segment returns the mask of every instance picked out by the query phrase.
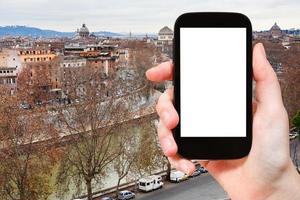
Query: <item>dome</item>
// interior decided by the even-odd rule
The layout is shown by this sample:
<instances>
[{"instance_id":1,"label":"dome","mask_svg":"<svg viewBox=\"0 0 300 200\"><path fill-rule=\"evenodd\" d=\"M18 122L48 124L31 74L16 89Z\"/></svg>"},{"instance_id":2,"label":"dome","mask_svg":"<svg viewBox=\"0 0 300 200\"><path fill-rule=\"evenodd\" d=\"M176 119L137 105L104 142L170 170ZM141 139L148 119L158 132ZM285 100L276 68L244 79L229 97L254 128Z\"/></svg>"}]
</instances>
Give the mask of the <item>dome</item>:
<instances>
[{"instance_id":1,"label":"dome","mask_svg":"<svg viewBox=\"0 0 300 200\"><path fill-rule=\"evenodd\" d=\"M89 30L84 23L83 25L82 23L82 27L79 29L77 31L80 37L85 38L89 37Z\"/></svg>"},{"instance_id":2,"label":"dome","mask_svg":"<svg viewBox=\"0 0 300 200\"><path fill-rule=\"evenodd\" d=\"M159 30L159 34L164 34L164 35L168 34L173 35L173 32L169 27L165 26L163 28Z\"/></svg>"},{"instance_id":3,"label":"dome","mask_svg":"<svg viewBox=\"0 0 300 200\"><path fill-rule=\"evenodd\" d=\"M275 24L271 27L270 31L269 31L272 37L275 38L281 38L282 37L284 33L282 32L280 28L275 21Z\"/></svg>"},{"instance_id":4,"label":"dome","mask_svg":"<svg viewBox=\"0 0 300 200\"><path fill-rule=\"evenodd\" d=\"M79 32L85 33L89 33L89 29L87 28L85 24L83 24L81 28L80 27Z\"/></svg>"},{"instance_id":5,"label":"dome","mask_svg":"<svg viewBox=\"0 0 300 200\"><path fill-rule=\"evenodd\" d=\"M280 30L281 31L280 27L278 26L276 22L275 23L271 28L271 30Z\"/></svg>"}]
</instances>

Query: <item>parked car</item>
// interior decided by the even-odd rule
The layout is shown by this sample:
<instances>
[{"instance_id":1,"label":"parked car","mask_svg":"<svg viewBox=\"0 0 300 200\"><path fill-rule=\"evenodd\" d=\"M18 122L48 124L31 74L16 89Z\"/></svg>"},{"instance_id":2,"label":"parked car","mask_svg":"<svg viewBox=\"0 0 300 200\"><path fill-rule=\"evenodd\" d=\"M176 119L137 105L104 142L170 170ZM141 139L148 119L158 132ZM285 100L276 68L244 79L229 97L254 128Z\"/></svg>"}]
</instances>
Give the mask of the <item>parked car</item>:
<instances>
[{"instance_id":1,"label":"parked car","mask_svg":"<svg viewBox=\"0 0 300 200\"><path fill-rule=\"evenodd\" d=\"M31 109L32 107L29 103L25 102L23 102L20 104L20 108L25 109Z\"/></svg>"},{"instance_id":2,"label":"parked car","mask_svg":"<svg viewBox=\"0 0 300 200\"><path fill-rule=\"evenodd\" d=\"M146 192L152 191L157 189L162 188L163 185L162 178L160 175L154 175L144 178L139 179L138 184L139 191L140 190Z\"/></svg>"},{"instance_id":3,"label":"parked car","mask_svg":"<svg viewBox=\"0 0 300 200\"><path fill-rule=\"evenodd\" d=\"M122 190L124 191L120 191L118 194L118 200L123 200L134 199L135 197L135 193L132 192L127 190Z\"/></svg>"},{"instance_id":4,"label":"parked car","mask_svg":"<svg viewBox=\"0 0 300 200\"><path fill-rule=\"evenodd\" d=\"M170 181L174 182L178 182L177 183L185 180L188 179L188 175L183 172L175 170L172 170L170 174Z\"/></svg>"},{"instance_id":5,"label":"parked car","mask_svg":"<svg viewBox=\"0 0 300 200\"><path fill-rule=\"evenodd\" d=\"M101 198L101 200L116 200L114 198L110 197L105 197Z\"/></svg>"},{"instance_id":6,"label":"parked car","mask_svg":"<svg viewBox=\"0 0 300 200\"><path fill-rule=\"evenodd\" d=\"M43 104L41 100L37 100L35 103L36 106L42 106L42 104Z\"/></svg>"},{"instance_id":7,"label":"parked car","mask_svg":"<svg viewBox=\"0 0 300 200\"><path fill-rule=\"evenodd\" d=\"M199 169L201 173L207 173L208 172L205 168L201 167Z\"/></svg>"},{"instance_id":8,"label":"parked car","mask_svg":"<svg viewBox=\"0 0 300 200\"><path fill-rule=\"evenodd\" d=\"M196 168L194 172L189 176L191 177L195 177L201 174L202 173L200 169L201 168Z\"/></svg>"},{"instance_id":9,"label":"parked car","mask_svg":"<svg viewBox=\"0 0 300 200\"><path fill-rule=\"evenodd\" d=\"M291 133L290 132L289 137L291 140L297 138L298 137L298 133Z\"/></svg>"}]
</instances>

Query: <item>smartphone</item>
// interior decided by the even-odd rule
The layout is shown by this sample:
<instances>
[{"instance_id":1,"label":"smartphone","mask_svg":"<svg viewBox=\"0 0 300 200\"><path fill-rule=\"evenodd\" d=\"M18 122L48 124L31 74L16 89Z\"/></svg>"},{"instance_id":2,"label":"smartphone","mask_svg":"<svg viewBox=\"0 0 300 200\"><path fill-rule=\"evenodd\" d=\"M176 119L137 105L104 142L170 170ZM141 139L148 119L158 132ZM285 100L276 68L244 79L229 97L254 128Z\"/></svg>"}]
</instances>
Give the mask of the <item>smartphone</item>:
<instances>
[{"instance_id":1,"label":"smartphone","mask_svg":"<svg viewBox=\"0 0 300 200\"><path fill-rule=\"evenodd\" d=\"M178 154L185 158L192 159L214 160L215 159L237 159L245 156L250 152L252 141L252 27L249 18L242 14L236 13L206 12L200 13L185 13L177 18L174 29L174 49L173 53L174 71L174 105L180 117L180 121L177 127L173 130L173 134L178 147Z\"/></svg>"}]
</instances>

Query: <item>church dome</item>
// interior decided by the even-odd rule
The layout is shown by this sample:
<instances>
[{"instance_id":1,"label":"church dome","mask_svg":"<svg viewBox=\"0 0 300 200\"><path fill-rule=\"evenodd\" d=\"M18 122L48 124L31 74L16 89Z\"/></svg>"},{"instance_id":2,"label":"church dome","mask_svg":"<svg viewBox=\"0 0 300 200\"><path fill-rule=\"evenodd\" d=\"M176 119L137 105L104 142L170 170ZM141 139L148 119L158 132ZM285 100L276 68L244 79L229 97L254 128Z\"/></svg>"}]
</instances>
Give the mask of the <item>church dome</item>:
<instances>
[{"instance_id":1,"label":"church dome","mask_svg":"<svg viewBox=\"0 0 300 200\"><path fill-rule=\"evenodd\" d=\"M85 24L83 24L81 28L80 27L79 32L84 33L89 33L89 29L87 28Z\"/></svg>"},{"instance_id":2,"label":"church dome","mask_svg":"<svg viewBox=\"0 0 300 200\"><path fill-rule=\"evenodd\" d=\"M82 23L82 27L79 29L77 29L77 32L79 36L84 38L89 37L89 30L84 23L83 25Z\"/></svg>"},{"instance_id":3,"label":"church dome","mask_svg":"<svg viewBox=\"0 0 300 200\"><path fill-rule=\"evenodd\" d=\"M280 27L278 26L276 22L275 23L271 28L271 30L280 30L281 31Z\"/></svg>"},{"instance_id":4,"label":"church dome","mask_svg":"<svg viewBox=\"0 0 300 200\"><path fill-rule=\"evenodd\" d=\"M272 27L271 26L270 33L273 38L281 38L283 35L283 33L279 26L278 26L276 22L275 23Z\"/></svg>"}]
</instances>

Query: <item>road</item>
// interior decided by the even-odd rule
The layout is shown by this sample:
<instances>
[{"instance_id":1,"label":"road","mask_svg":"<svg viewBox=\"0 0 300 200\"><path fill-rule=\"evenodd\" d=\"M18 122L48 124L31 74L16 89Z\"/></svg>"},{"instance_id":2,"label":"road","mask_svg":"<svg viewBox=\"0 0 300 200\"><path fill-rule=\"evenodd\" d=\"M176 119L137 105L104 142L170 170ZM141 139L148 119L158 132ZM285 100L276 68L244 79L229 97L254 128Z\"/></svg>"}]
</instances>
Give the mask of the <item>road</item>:
<instances>
[{"instance_id":1,"label":"road","mask_svg":"<svg viewBox=\"0 0 300 200\"><path fill-rule=\"evenodd\" d=\"M296 138L291 141L290 142L290 154L293 161L296 166L299 167L300 165L300 143L298 139L299 138Z\"/></svg>"},{"instance_id":2,"label":"road","mask_svg":"<svg viewBox=\"0 0 300 200\"><path fill-rule=\"evenodd\" d=\"M186 180L186 181L179 183L166 184L162 189L152 192L140 195L139 193L136 199L143 200L175 200L173 199L179 200L183 199L194 200L221 200L228 199L227 195L217 182L208 174L201 174L200 176Z\"/></svg>"},{"instance_id":3,"label":"road","mask_svg":"<svg viewBox=\"0 0 300 200\"><path fill-rule=\"evenodd\" d=\"M182 199L195 200L221 200L228 199L228 197L224 190L220 186L209 174L202 174L202 175L188 180L184 182L176 184L172 184L168 183L162 189L152 192L144 194L138 194L136 199L143 200L174 200L174 199L178 200ZM290 142L291 156L294 162L300 162L300 153L298 153L300 148L300 142L296 139L291 141Z\"/></svg>"}]
</instances>

